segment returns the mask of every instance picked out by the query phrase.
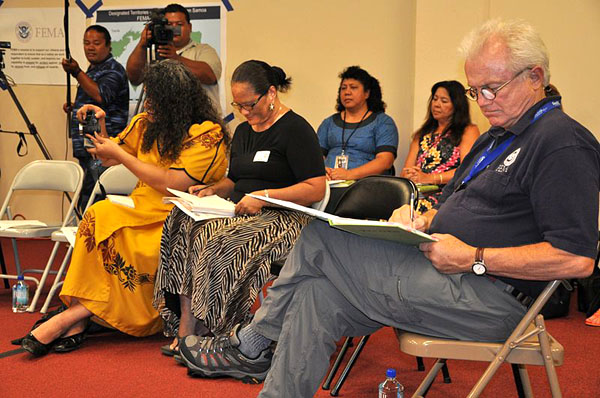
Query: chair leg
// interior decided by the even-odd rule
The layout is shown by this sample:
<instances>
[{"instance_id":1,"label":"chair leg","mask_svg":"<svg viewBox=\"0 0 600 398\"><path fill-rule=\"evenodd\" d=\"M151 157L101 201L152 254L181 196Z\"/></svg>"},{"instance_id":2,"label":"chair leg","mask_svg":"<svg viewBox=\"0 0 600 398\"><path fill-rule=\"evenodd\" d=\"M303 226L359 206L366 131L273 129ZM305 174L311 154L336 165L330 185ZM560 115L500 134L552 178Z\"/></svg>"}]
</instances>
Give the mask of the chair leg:
<instances>
[{"instance_id":1,"label":"chair leg","mask_svg":"<svg viewBox=\"0 0 600 398\"><path fill-rule=\"evenodd\" d=\"M0 261L1 273L4 274L8 274L7 270L4 256L1 243L0 244ZM3 279L5 288L8 289L10 288L10 285L7 279Z\"/></svg>"},{"instance_id":2,"label":"chair leg","mask_svg":"<svg viewBox=\"0 0 600 398\"><path fill-rule=\"evenodd\" d=\"M337 396L351 369L354 365L357 359L368 340L371 335L366 335L361 338L347 364L334 387L329 394L332 396Z\"/></svg>"},{"instance_id":3,"label":"chair leg","mask_svg":"<svg viewBox=\"0 0 600 398\"><path fill-rule=\"evenodd\" d=\"M335 361L331 368L329 373L324 382L322 386L322 390L329 390L332 381L348 349L352 343L352 337L346 337L346 338Z\"/></svg>"},{"instance_id":4,"label":"chair leg","mask_svg":"<svg viewBox=\"0 0 600 398\"><path fill-rule=\"evenodd\" d=\"M72 253L73 249L70 245L66 253L52 285L52 286L40 311L40 313L45 314L47 311L51 301L56 291L62 284L61 279L66 267L70 260Z\"/></svg>"},{"instance_id":5,"label":"chair leg","mask_svg":"<svg viewBox=\"0 0 600 398\"><path fill-rule=\"evenodd\" d=\"M532 398L533 394L530 382L527 371L525 365L521 364L511 364L514 379L518 395L519 398Z\"/></svg>"},{"instance_id":6,"label":"chair leg","mask_svg":"<svg viewBox=\"0 0 600 398\"><path fill-rule=\"evenodd\" d=\"M537 327L543 331L538 336L540 346L544 360L544 364L546 371L552 395L553 398L561 398L562 396L552 355L548 335L545 328L545 324L542 315L538 315L535 319L536 328Z\"/></svg>"},{"instance_id":7,"label":"chair leg","mask_svg":"<svg viewBox=\"0 0 600 398\"><path fill-rule=\"evenodd\" d=\"M416 357L417 365L417 371L424 371L425 369L424 362L422 357Z\"/></svg>"},{"instance_id":8,"label":"chair leg","mask_svg":"<svg viewBox=\"0 0 600 398\"><path fill-rule=\"evenodd\" d=\"M39 284L37 288L33 298L26 312L34 312L37 302L38 301L47 278L59 248L61 242L55 242L54 246L45 268L40 279Z\"/></svg>"},{"instance_id":9,"label":"chair leg","mask_svg":"<svg viewBox=\"0 0 600 398\"><path fill-rule=\"evenodd\" d=\"M15 238L11 238L12 247L13 247L14 260L16 269L16 273L17 275L21 275L22 270L21 269L20 257L19 257L17 245L17 241Z\"/></svg>"},{"instance_id":10,"label":"chair leg","mask_svg":"<svg viewBox=\"0 0 600 398\"><path fill-rule=\"evenodd\" d=\"M445 366L446 360L444 359L437 359L426 376L417 388L412 397L414 398L419 397L425 397L429 389L436 377L440 370Z\"/></svg>"},{"instance_id":11,"label":"chair leg","mask_svg":"<svg viewBox=\"0 0 600 398\"><path fill-rule=\"evenodd\" d=\"M445 384L449 384L451 383L451 379L448 368L447 363L444 363L444 365L441 370L442 370L443 380Z\"/></svg>"}]
</instances>

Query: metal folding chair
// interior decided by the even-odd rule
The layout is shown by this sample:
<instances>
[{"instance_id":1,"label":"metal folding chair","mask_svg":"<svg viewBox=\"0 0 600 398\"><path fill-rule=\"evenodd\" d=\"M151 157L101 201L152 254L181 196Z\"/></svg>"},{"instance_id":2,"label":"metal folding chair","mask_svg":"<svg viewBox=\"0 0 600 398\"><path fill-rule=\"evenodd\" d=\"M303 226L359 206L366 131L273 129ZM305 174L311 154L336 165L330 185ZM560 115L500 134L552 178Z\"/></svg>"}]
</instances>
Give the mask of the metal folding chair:
<instances>
[{"instance_id":1,"label":"metal folding chair","mask_svg":"<svg viewBox=\"0 0 600 398\"><path fill-rule=\"evenodd\" d=\"M101 184L104 189L106 194L129 195L135 187L138 181L137 177L123 165L118 165L110 167L100 175L99 179L96 183L85 208L87 210L95 201L96 197L102 193ZM69 245L67 251L48 294L45 302L40 312L45 314L56 291L63 285L61 279L68 263L69 263L73 249L73 245ZM52 233L51 239L58 243L68 243L68 239L62 229Z\"/></svg>"},{"instance_id":2,"label":"metal folding chair","mask_svg":"<svg viewBox=\"0 0 600 398\"><path fill-rule=\"evenodd\" d=\"M555 368L563 363L564 351L563 346L547 332L543 317L539 312L562 281L556 280L550 282L534 302L506 341L502 343L497 343L444 339L396 330L401 351L414 356L433 358L438 358L413 395L413 398L421 396L425 397L438 372L445 364L447 359L455 359L475 361L487 361L491 363L467 396L469 398L479 397L500 366L505 362L511 364L519 397L534 397L525 365L544 365L553 398L562 397Z\"/></svg>"},{"instance_id":3,"label":"metal folding chair","mask_svg":"<svg viewBox=\"0 0 600 398\"><path fill-rule=\"evenodd\" d=\"M52 262L56 255L59 248L59 243L54 244L49 261L44 269L26 269L22 270L17 245L17 239L38 238L49 238L53 232L67 225L72 219L73 213L81 190L84 174L82 168L76 163L71 161L51 160L38 160L25 165L15 176L0 210L0 226L7 226L8 222L1 220L5 217L10 219L9 206L11 199L16 191L30 191L34 190L53 191L72 193L70 205L60 224L47 226L37 226L33 224L36 220L24 220L31 225L24 224L18 227L0 228L0 238L11 238L17 275L0 274L0 278L9 279L15 279L20 275L27 273L42 273L41 279L26 275L24 279L35 283L37 287L33 298L27 311L33 312L51 268ZM47 207L47 202L42 205Z\"/></svg>"}]
</instances>

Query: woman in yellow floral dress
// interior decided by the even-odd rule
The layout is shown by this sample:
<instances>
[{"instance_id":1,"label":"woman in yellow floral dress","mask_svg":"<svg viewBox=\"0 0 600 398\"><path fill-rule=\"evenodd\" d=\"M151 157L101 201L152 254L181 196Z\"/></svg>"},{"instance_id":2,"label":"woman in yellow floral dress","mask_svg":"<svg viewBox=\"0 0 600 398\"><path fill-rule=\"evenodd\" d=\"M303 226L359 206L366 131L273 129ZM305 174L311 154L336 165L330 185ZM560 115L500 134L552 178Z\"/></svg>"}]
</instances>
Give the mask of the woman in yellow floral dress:
<instances>
[{"instance_id":1,"label":"woman in yellow floral dress","mask_svg":"<svg viewBox=\"0 0 600 398\"><path fill-rule=\"evenodd\" d=\"M427 117L421 128L415 132L401 175L418 184L431 185L439 185L440 191L423 194L419 201L419 211L423 213L433 207L436 203L442 187L451 180L462 159L470 150L480 133L476 125L472 124L469 112L469 106L463 85L457 81L442 81L433 85L429 99Z\"/></svg>"},{"instance_id":2,"label":"woman in yellow floral dress","mask_svg":"<svg viewBox=\"0 0 600 398\"><path fill-rule=\"evenodd\" d=\"M40 325L22 340L22 347L36 356L44 355L52 349L57 352L66 352L78 348L83 340L85 328L90 317L133 336L144 336L153 334L162 330L162 322L152 303L155 276L157 269L162 226L173 205L161 202L167 187L182 190L197 184L208 184L218 181L223 177L227 167L226 150L228 139L215 110L201 87L201 83L180 62L165 61L149 66L145 76L146 112L135 116L127 128L115 138L107 138L104 123L104 110L88 104L78 111L78 119L83 119L88 109L93 109L101 125L102 134L91 138L95 146L87 151L100 158L105 166L123 164L140 179L131 196L136 208L130 208L104 200L93 205L85 214L79 226L71 264L60 295L62 300L69 308Z\"/></svg>"}]
</instances>

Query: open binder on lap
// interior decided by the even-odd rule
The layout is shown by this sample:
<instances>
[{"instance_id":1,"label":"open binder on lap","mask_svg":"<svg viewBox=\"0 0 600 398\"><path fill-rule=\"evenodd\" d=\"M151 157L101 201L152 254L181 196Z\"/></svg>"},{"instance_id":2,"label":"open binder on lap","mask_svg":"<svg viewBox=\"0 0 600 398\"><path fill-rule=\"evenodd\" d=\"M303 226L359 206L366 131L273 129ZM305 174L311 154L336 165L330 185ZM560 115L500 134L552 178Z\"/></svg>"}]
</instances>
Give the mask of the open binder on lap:
<instances>
[{"instance_id":1,"label":"open binder on lap","mask_svg":"<svg viewBox=\"0 0 600 398\"><path fill-rule=\"evenodd\" d=\"M288 201L265 197L260 195L246 194L257 199L262 200L283 208L299 211L328 222L330 226L347 232L366 237L385 240L392 241L408 245L417 245L424 242L432 242L437 241L437 239L423 232L410 228L399 223L384 221L361 220L336 216L328 213L293 203Z\"/></svg>"}]
</instances>

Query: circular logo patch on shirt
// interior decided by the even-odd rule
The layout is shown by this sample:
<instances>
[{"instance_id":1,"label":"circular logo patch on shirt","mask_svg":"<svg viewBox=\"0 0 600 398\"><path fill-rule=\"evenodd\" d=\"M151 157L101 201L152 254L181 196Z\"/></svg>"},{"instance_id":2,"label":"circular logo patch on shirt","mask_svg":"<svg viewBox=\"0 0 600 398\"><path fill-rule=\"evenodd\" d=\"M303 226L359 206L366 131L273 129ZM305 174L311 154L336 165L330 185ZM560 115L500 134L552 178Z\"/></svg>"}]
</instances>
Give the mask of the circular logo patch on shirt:
<instances>
[{"instance_id":1,"label":"circular logo patch on shirt","mask_svg":"<svg viewBox=\"0 0 600 398\"><path fill-rule=\"evenodd\" d=\"M513 164L517 157L519 153L521 148L518 148L508 156L507 157L504 161L504 166L509 166Z\"/></svg>"}]
</instances>

